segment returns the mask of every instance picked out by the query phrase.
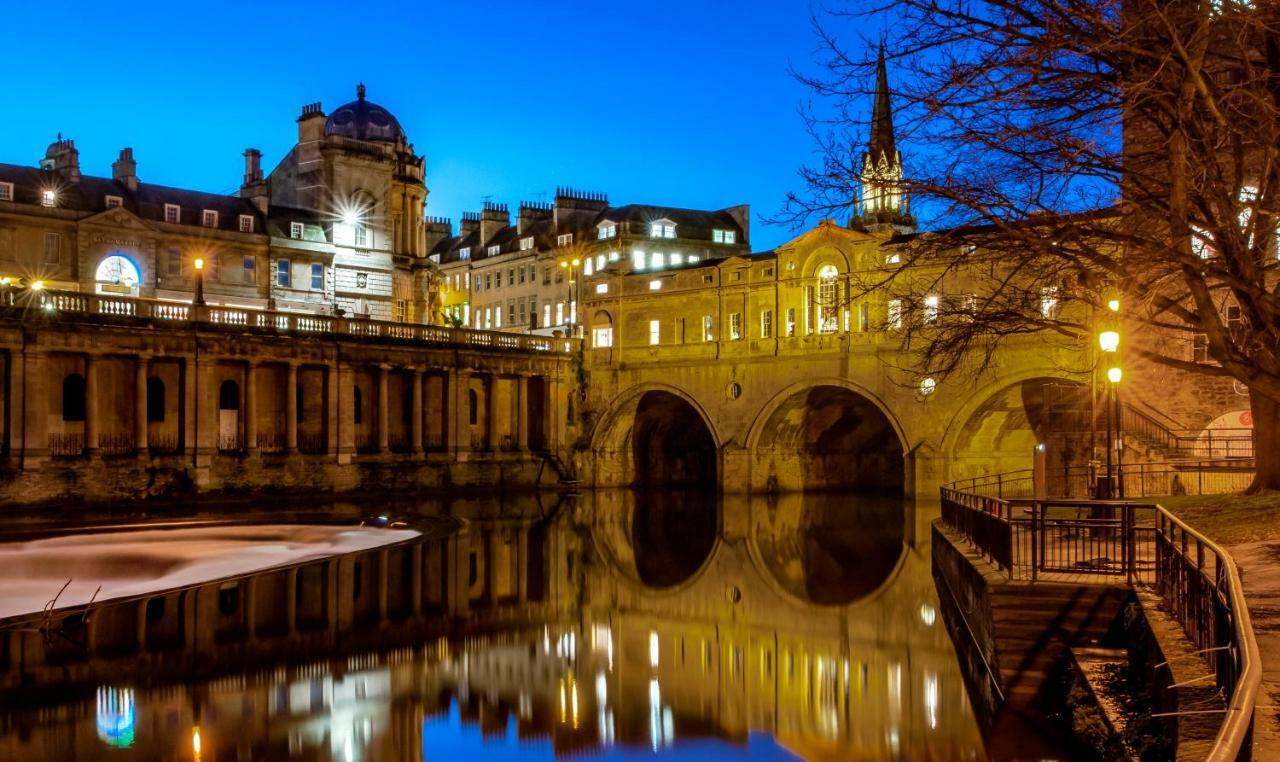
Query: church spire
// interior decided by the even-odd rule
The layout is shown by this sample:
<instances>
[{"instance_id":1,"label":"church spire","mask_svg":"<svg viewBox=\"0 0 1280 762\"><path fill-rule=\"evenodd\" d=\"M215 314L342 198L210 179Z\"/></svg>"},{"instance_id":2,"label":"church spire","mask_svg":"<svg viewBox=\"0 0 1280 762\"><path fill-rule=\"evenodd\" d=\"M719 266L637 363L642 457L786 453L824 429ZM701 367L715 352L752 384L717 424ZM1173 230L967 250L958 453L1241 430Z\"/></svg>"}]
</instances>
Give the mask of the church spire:
<instances>
[{"instance_id":1,"label":"church spire","mask_svg":"<svg viewBox=\"0 0 1280 762\"><path fill-rule=\"evenodd\" d=\"M857 178L860 188L859 202L850 223L851 227L869 232L882 231L910 232L915 229L916 223L909 210L904 188L902 159L896 145L884 42L879 47L876 69L876 83L871 122L870 139L862 158L861 171Z\"/></svg>"},{"instance_id":2,"label":"church spire","mask_svg":"<svg viewBox=\"0 0 1280 762\"><path fill-rule=\"evenodd\" d=\"M891 97L888 81L885 57L885 47L883 39L880 44L876 72L876 87L871 124L871 132L868 153L877 164L883 161L895 162L897 153L892 114Z\"/></svg>"}]
</instances>

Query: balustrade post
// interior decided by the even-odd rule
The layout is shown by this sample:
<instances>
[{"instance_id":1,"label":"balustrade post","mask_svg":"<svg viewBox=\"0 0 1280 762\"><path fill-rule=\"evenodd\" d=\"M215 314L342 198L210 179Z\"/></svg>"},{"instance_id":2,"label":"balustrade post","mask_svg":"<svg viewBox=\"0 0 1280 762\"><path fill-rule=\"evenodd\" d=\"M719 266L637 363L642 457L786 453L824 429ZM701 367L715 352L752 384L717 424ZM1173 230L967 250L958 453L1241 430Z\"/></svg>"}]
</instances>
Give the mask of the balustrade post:
<instances>
[{"instance_id":1,"label":"balustrade post","mask_svg":"<svg viewBox=\"0 0 1280 762\"><path fill-rule=\"evenodd\" d=\"M416 367L412 369L411 410L411 448L415 454L420 453L424 450L423 435L423 371Z\"/></svg>"},{"instance_id":2,"label":"balustrade post","mask_svg":"<svg viewBox=\"0 0 1280 762\"><path fill-rule=\"evenodd\" d=\"M287 367L286 394L286 452L293 452L297 451L297 419L298 415L297 398L297 377L298 367L296 363L291 361Z\"/></svg>"},{"instance_id":3,"label":"balustrade post","mask_svg":"<svg viewBox=\"0 0 1280 762\"><path fill-rule=\"evenodd\" d=\"M379 452L384 453L389 449L389 433L388 429L389 419L388 411L389 381L389 366L381 363L377 368L377 394L378 398L377 417L377 446Z\"/></svg>"},{"instance_id":4,"label":"balustrade post","mask_svg":"<svg viewBox=\"0 0 1280 762\"><path fill-rule=\"evenodd\" d=\"M136 359L135 406L135 448L138 454L146 454L148 450L148 396L147 392L148 380L148 358L144 355L138 355Z\"/></svg>"},{"instance_id":5,"label":"balustrade post","mask_svg":"<svg viewBox=\"0 0 1280 762\"><path fill-rule=\"evenodd\" d=\"M245 444L246 450L250 455L258 452L258 409L257 376L258 363L252 359L246 362L245 377Z\"/></svg>"}]
</instances>

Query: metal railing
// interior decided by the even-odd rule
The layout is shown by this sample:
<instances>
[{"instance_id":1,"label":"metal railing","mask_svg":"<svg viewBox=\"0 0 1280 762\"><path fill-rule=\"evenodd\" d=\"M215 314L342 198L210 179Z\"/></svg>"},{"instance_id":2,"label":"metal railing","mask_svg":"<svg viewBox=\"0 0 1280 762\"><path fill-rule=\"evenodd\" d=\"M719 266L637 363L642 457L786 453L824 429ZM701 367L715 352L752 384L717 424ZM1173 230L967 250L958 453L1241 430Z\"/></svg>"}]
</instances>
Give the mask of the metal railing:
<instances>
[{"instance_id":1,"label":"metal railing","mask_svg":"<svg viewBox=\"0 0 1280 762\"><path fill-rule=\"evenodd\" d=\"M1226 551L1157 504L1123 501L1003 497L988 493L1009 491L1031 477L1022 471L955 483L941 489L942 521L965 538L974 549L1013 579L1066 578L1061 575L1103 575L1112 580L1151 584L1198 651L1205 654L1227 707L1208 760L1250 760L1254 709L1261 680L1260 655L1235 562Z\"/></svg>"},{"instance_id":2,"label":"metal railing","mask_svg":"<svg viewBox=\"0 0 1280 762\"><path fill-rule=\"evenodd\" d=\"M36 291L0 286L0 315L12 310L33 311L42 315L95 315L137 318L176 323L192 322L309 335L339 335L382 338L431 344L567 354L574 351L576 339L476 330L465 328L286 312L227 306L205 306L141 298L47 290Z\"/></svg>"},{"instance_id":3,"label":"metal railing","mask_svg":"<svg viewBox=\"0 0 1280 762\"><path fill-rule=\"evenodd\" d=\"M1234 458L1219 460L1176 460L1157 463L1118 464L1114 469L1115 493L1130 498L1176 495L1204 495L1229 493L1244 490L1253 480L1255 461L1251 458ZM956 481L947 486L954 490L1005 499L1029 498L1050 496L1066 498L1091 498L1097 494L1099 480L1105 480L1104 469L1085 466L1046 468L1043 488L1038 496L1032 469L978 476Z\"/></svg>"}]
</instances>

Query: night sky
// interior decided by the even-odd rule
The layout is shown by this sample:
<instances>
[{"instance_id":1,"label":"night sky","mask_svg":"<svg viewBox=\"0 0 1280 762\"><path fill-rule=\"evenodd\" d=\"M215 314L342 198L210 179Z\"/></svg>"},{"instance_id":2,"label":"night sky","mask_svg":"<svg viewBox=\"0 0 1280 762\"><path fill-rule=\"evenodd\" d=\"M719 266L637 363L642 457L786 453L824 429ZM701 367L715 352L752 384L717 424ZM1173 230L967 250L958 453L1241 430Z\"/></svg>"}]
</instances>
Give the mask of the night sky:
<instances>
[{"instance_id":1,"label":"night sky","mask_svg":"<svg viewBox=\"0 0 1280 762\"><path fill-rule=\"evenodd\" d=\"M107 175L120 147L133 146L142 181L219 192L234 192L240 183L244 147L263 149L265 169L271 169L296 140L295 120L305 102L321 101L326 112L354 98L356 81L365 81L369 98L394 113L427 161L428 213L455 219L487 198L497 202L549 201L557 184L607 192L613 203L654 203L713 209L746 202L753 207L753 249L764 250L789 240L792 231L763 224L758 217L776 215L788 190L798 189L797 168L815 156L798 111L808 94L788 73L788 65L810 66L815 46L808 3L801 0L654 0L631 2L434 1L193 3L138 0L115 4L75 0L51 5L26 1L0 4L9 117L0 135L0 162L34 165L59 131L76 141L85 173Z\"/></svg>"}]
</instances>

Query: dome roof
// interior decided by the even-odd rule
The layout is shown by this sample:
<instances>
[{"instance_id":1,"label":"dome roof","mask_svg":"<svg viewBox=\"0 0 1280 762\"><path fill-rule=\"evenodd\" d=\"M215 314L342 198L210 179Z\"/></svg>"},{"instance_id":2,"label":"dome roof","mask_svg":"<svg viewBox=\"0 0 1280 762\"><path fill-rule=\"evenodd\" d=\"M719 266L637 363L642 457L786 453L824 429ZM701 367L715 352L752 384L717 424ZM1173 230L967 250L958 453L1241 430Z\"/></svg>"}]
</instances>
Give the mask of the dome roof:
<instances>
[{"instance_id":1,"label":"dome roof","mask_svg":"<svg viewBox=\"0 0 1280 762\"><path fill-rule=\"evenodd\" d=\"M384 108L365 99L366 88L362 83L357 86L357 99L338 108L327 118L324 131L326 135L338 135L361 140L374 141L397 142L405 137L402 129L395 117Z\"/></svg>"}]
</instances>

